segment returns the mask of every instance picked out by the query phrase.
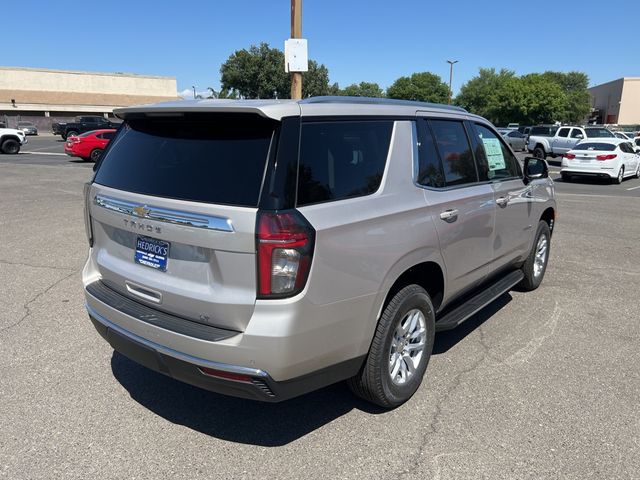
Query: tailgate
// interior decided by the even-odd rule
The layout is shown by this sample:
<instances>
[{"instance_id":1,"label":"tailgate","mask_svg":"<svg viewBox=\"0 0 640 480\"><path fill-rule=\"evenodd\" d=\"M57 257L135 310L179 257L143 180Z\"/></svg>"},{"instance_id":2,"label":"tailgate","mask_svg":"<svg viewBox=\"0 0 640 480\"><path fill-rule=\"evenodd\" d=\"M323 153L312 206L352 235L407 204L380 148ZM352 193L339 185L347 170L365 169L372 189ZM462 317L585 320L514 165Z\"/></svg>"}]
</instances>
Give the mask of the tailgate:
<instances>
[{"instance_id":1,"label":"tailgate","mask_svg":"<svg viewBox=\"0 0 640 480\"><path fill-rule=\"evenodd\" d=\"M117 292L157 309L194 321L219 327L243 331L252 315L256 298L255 226L257 206L275 122L263 120L258 126L244 120L240 126L232 120L171 118L128 122L112 142L103 159L89 193L94 242L91 254L102 282Z\"/></svg>"}]
</instances>

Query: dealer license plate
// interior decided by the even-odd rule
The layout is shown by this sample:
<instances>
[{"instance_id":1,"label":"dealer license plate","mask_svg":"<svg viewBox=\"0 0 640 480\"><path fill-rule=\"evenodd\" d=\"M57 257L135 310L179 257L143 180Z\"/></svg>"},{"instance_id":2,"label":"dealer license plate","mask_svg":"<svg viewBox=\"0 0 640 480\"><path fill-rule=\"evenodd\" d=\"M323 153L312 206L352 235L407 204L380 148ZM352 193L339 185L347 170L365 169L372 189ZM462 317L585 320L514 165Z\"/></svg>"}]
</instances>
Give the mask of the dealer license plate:
<instances>
[{"instance_id":1,"label":"dealer license plate","mask_svg":"<svg viewBox=\"0 0 640 480\"><path fill-rule=\"evenodd\" d=\"M167 265L167 261L169 254L170 244L171 243L144 236L137 236L136 242L135 255L134 259L136 263L147 266L154 269L162 271L166 271Z\"/></svg>"}]
</instances>

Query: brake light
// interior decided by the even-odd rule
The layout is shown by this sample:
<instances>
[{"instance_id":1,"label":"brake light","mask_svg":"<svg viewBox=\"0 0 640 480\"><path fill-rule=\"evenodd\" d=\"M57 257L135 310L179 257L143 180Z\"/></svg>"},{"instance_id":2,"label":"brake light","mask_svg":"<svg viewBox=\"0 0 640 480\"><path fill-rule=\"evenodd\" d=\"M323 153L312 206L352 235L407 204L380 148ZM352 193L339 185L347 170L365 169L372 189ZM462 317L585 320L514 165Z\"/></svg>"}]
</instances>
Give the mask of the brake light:
<instances>
[{"instance_id":1,"label":"brake light","mask_svg":"<svg viewBox=\"0 0 640 480\"><path fill-rule=\"evenodd\" d=\"M603 161L608 160L615 159L617 156L617 154L607 154L605 155L597 155L595 159Z\"/></svg>"},{"instance_id":2,"label":"brake light","mask_svg":"<svg viewBox=\"0 0 640 480\"><path fill-rule=\"evenodd\" d=\"M256 235L257 253L258 298L281 298L295 295L303 289L306 283L310 269L314 245L315 231L301 213L295 210L280 212L258 212Z\"/></svg>"},{"instance_id":3,"label":"brake light","mask_svg":"<svg viewBox=\"0 0 640 480\"><path fill-rule=\"evenodd\" d=\"M569 159L573 159L575 158L575 154L569 153L565 153L564 156L564 158Z\"/></svg>"},{"instance_id":4,"label":"brake light","mask_svg":"<svg viewBox=\"0 0 640 480\"><path fill-rule=\"evenodd\" d=\"M252 379L252 377L248 375L236 373L228 372L201 366L202 367L198 367L201 372L206 375L223 379L231 380L250 383Z\"/></svg>"},{"instance_id":5,"label":"brake light","mask_svg":"<svg viewBox=\"0 0 640 480\"><path fill-rule=\"evenodd\" d=\"M93 245L93 237L92 222L90 212L90 201L91 181L84 184L83 192L84 196L84 216L85 230L88 242L90 247L94 246Z\"/></svg>"}]
</instances>

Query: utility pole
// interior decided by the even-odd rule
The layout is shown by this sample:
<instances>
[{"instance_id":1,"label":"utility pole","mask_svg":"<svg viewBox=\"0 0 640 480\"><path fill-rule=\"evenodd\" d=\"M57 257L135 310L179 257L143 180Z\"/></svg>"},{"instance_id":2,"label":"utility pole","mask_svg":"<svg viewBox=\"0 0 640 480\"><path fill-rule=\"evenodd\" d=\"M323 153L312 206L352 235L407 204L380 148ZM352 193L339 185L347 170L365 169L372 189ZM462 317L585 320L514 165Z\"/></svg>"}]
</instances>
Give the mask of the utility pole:
<instances>
[{"instance_id":1,"label":"utility pole","mask_svg":"<svg viewBox=\"0 0 640 480\"><path fill-rule=\"evenodd\" d=\"M449 95L448 102L449 106L451 104L452 94L452 85L453 69L453 65L458 62L457 60L453 61L449 60L446 62L450 64L450 69L449 88Z\"/></svg>"},{"instance_id":2,"label":"utility pole","mask_svg":"<svg viewBox=\"0 0 640 480\"><path fill-rule=\"evenodd\" d=\"M291 38L302 38L302 0L291 0ZM291 98L297 100L302 98L302 72L291 72Z\"/></svg>"},{"instance_id":3,"label":"utility pole","mask_svg":"<svg viewBox=\"0 0 640 480\"><path fill-rule=\"evenodd\" d=\"M193 92L193 98L196 99L196 86L194 85L192 86Z\"/></svg>"}]
</instances>

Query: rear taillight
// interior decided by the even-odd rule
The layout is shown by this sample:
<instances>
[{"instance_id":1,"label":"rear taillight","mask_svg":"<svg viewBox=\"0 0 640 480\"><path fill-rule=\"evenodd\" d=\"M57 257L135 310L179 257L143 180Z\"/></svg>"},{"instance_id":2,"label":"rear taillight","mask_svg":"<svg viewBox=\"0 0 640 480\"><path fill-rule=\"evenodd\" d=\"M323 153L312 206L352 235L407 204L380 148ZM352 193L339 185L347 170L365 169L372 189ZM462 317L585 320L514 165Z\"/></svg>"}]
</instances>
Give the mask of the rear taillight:
<instances>
[{"instance_id":1,"label":"rear taillight","mask_svg":"<svg viewBox=\"0 0 640 480\"><path fill-rule=\"evenodd\" d=\"M568 160L573 159L575 158L575 154L570 153L565 153L563 156L565 157L563 158L570 159Z\"/></svg>"},{"instance_id":2,"label":"rear taillight","mask_svg":"<svg viewBox=\"0 0 640 480\"><path fill-rule=\"evenodd\" d=\"M91 183L89 182L84 184L83 195L84 193L84 213L85 229L88 242L90 247L94 246L93 245L93 234L91 221L90 210L90 197Z\"/></svg>"},{"instance_id":3,"label":"rear taillight","mask_svg":"<svg viewBox=\"0 0 640 480\"><path fill-rule=\"evenodd\" d=\"M617 154L608 154L604 155L597 155L596 158L598 160L604 161L605 160L611 160L616 158L617 156Z\"/></svg>"},{"instance_id":4,"label":"rear taillight","mask_svg":"<svg viewBox=\"0 0 640 480\"><path fill-rule=\"evenodd\" d=\"M292 296L300 292L305 286L310 270L314 247L315 231L301 213L295 210L290 210L279 212L258 212L256 234L258 290L258 298L280 298Z\"/></svg>"}]
</instances>

